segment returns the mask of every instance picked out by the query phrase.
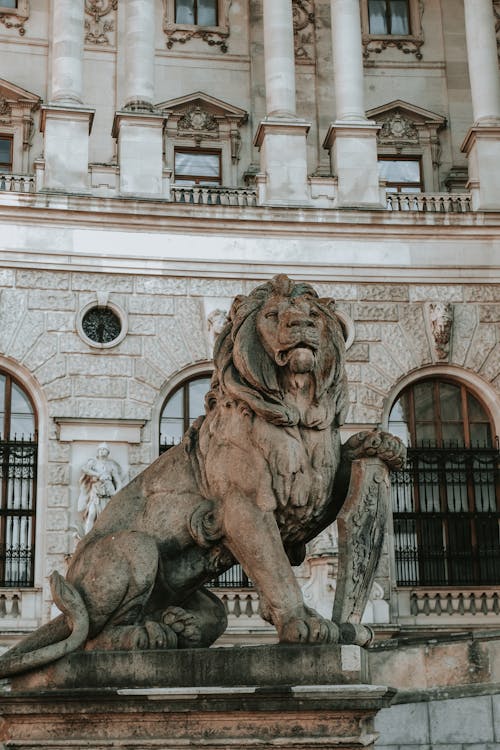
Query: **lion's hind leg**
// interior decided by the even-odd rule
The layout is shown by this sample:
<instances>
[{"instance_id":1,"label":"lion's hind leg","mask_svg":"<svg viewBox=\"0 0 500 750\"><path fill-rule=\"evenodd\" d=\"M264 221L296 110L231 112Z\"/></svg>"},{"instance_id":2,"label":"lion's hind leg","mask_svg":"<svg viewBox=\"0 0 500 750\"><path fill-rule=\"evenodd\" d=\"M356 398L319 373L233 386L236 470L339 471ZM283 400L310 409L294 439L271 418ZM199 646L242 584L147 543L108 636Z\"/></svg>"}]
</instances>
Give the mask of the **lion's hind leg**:
<instances>
[{"instance_id":1,"label":"lion's hind leg","mask_svg":"<svg viewBox=\"0 0 500 750\"><path fill-rule=\"evenodd\" d=\"M225 632L227 625L227 615L224 605L216 596L206 589L202 588L192 594L181 606L170 606L160 613L161 622L166 625L176 634L179 648L186 648L207 647L216 641L218 637Z\"/></svg>"}]
</instances>

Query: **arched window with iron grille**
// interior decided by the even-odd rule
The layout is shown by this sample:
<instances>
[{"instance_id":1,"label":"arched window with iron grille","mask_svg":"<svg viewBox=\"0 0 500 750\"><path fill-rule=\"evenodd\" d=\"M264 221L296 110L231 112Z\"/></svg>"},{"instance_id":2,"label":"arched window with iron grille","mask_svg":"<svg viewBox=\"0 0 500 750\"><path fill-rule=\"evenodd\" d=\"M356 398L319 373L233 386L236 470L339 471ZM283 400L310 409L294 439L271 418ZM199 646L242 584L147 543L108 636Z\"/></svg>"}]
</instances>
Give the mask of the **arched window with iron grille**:
<instances>
[{"instance_id":1,"label":"arched window with iron grille","mask_svg":"<svg viewBox=\"0 0 500 750\"><path fill-rule=\"evenodd\" d=\"M168 395L161 410L160 419L160 455L181 441L184 434L197 417L205 414L204 398L210 387L211 373L197 375L183 381L172 391ZM219 576L216 580L211 582L211 586L218 588L246 588L253 586L239 564Z\"/></svg>"},{"instance_id":2,"label":"arched window with iron grille","mask_svg":"<svg viewBox=\"0 0 500 750\"><path fill-rule=\"evenodd\" d=\"M31 399L20 383L8 373L0 371L0 578L0 587L31 587L34 583L34 564L37 458L37 428L36 413Z\"/></svg>"},{"instance_id":3,"label":"arched window with iron grille","mask_svg":"<svg viewBox=\"0 0 500 750\"><path fill-rule=\"evenodd\" d=\"M389 430L400 437L408 445L408 460L405 468L393 475L393 511L397 581L400 586L466 586L500 584L500 505L499 452L490 417L478 398L463 384L446 379L430 378L411 384L401 393L392 408L389 419Z\"/></svg>"}]
</instances>

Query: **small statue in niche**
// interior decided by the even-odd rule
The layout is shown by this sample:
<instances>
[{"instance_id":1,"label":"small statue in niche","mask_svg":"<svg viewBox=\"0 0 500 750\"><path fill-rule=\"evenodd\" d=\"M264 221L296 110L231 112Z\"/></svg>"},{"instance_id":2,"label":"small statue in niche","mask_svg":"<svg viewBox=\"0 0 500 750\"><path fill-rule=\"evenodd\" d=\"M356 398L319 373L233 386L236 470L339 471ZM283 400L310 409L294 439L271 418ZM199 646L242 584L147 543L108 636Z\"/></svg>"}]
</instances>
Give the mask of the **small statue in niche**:
<instances>
[{"instance_id":1,"label":"small statue in niche","mask_svg":"<svg viewBox=\"0 0 500 750\"><path fill-rule=\"evenodd\" d=\"M109 457L110 451L107 443L102 443L97 448L96 457L88 459L81 469L80 484L80 492L77 509L83 515L84 525L84 533L87 534L92 528L97 518L105 508L111 498L122 486L122 471L118 463Z\"/></svg>"}]
</instances>

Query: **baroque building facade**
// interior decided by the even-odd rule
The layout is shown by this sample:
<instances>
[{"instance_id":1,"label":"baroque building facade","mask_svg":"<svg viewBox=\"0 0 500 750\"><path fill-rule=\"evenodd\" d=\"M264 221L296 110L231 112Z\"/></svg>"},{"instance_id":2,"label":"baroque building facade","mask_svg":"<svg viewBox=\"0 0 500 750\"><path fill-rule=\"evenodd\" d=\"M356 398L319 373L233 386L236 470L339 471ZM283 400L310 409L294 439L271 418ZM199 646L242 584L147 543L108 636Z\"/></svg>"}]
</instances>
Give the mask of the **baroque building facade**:
<instances>
[{"instance_id":1,"label":"baroque building facade","mask_svg":"<svg viewBox=\"0 0 500 750\"><path fill-rule=\"evenodd\" d=\"M116 463L114 479L95 496L93 514L118 485L148 466L199 415L210 372L212 343L233 298L280 272L312 283L321 295L335 297L346 335L350 404L343 435L379 426L397 433L409 444L409 467L395 478L393 525L366 616L379 638L420 634L434 636L459 629L492 632L500 627L500 495L497 436L500 432L500 97L497 39L500 9L492 0L0 0L0 418L2 494L0 508L0 644L6 646L50 617L51 601L46 579L53 569L63 570L90 513L81 470L100 458ZM241 570L216 583L231 617L226 643L275 637L258 615L258 596ZM328 614L335 590L335 529L313 544L298 572L307 600ZM500 682L498 657L489 676Z\"/></svg>"}]
</instances>

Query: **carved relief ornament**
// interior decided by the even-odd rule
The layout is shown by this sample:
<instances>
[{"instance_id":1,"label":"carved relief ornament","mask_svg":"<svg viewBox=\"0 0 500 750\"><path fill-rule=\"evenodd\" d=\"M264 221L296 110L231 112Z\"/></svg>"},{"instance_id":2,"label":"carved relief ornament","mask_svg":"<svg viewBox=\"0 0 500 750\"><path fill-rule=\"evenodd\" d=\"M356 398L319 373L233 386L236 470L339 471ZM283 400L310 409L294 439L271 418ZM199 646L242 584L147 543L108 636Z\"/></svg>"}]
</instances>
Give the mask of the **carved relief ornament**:
<instances>
[{"instance_id":1,"label":"carved relief ornament","mask_svg":"<svg viewBox=\"0 0 500 750\"><path fill-rule=\"evenodd\" d=\"M26 32L24 25L29 18L30 12L29 0L18 0L16 8L8 9L2 9L0 12L0 23L4 25L7 29L16 29L22 37ZM0 1L0 9L2 6L1 0Z\"/></svg>"},{"instance_id":2,"label":"carved relief ornament","mask_svg":"<svg viewBox=\"0 0 500 750\"><path fill-rule=\"evenodd\" d=\"M451 303L447 302L436 302L429 303L428 310L429 323L434 345L435 353L438 360L442 361L448 359L453 319L453 307Z\"/></svg>"},{"instance_id":3,"label":"carved relief ornament","mask_svg":"<svg viewBox=\"0 0 500 750\"><path fill-rule=\"evenodd\" d=\"M112 43L109 34L115 30L115 13L117 9L118 0L85 0L85 44L108 45ZM105 18L111 14L111 18Z\"/></svg>"},{"instance_id":4,"label":"carved relief ornament","mask_svg":"<svg viewBox=\"0 0 500 750\"><path fill-rule=\"evenodd\" d=\"M365 61L369 61L372 54L380 54L389 47L393 47L399 50L405 54L413 54L420 61L423 57L421 50L424 40L422 26L422 20L424 9L424 0L409 0L409 12L410 32L408 35L374 34L370 34L368 0L361 0L361 7L363 55Z\"/></svg>"},{"instance_id":5,"label":"carved relief ornament","mask_svg":"<svg viewBox=\"0 0 500 750\"><path fill-rule=\"evenodd\" d=\"M169 50L176 44L184 45L192 39L200 39L210 47L217 48L223 53L228 52L228 46L227 42L230 35L230 30L228 16L228 9L232 0L218 0L217 15L218 13L218 22L217 26L199 26L184 24L177 24L175 21L175 0L163 0L163 31L167 37L166 46Z\"/></svg>"},{"instance_id":6,"label":"carved relief ornament","mask_svg":"<svg viewBox=\"0 0 500 750\"><path fill-rule=\"evenodd\" d=\"M293 23L295 56L296 61L302 63L315 61L315 20L314 3L310 0L292 0Z\"/></svg>"},{"instance_id":7,"label":"carved relief ornament","mask_svg":"<svg viewBox=\"0 0 500 750\"><path fill-rule=\"evenodd\" d=\"M211 134L218 133L218 123L215 117L197 104L189 109L181 118L178 122L177 128L179 134L189 133L196 131L206 131Z\"/></svg>"},{"instance_id":8,"label":"carved relief ornament","mask_svg":"<svg viewBox=\"0 0 500 750\"><path fill-rule=\"evenodd\" d=\"M383 123L377 139L381 142L413 142L418 143L419 137L415 123L408 119L400 110L395 110Z\"/></svg>"}]
</instances>

